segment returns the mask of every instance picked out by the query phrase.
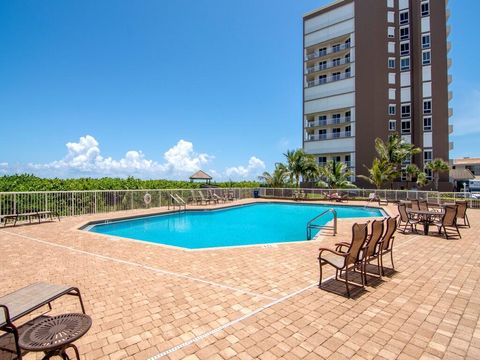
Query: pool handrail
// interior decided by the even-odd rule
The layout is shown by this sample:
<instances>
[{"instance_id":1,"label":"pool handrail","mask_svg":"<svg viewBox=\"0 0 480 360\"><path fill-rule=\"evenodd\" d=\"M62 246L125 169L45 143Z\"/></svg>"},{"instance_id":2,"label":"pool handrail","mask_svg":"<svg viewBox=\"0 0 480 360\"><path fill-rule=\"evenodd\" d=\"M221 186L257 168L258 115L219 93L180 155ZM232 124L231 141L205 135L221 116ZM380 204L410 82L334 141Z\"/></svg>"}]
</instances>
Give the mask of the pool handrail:
<instances>
[{"instance_id":1,"label":"pool handrail","mask_svg":"<svg viewBox=\"0 0 480 360\"><path fill-rule=\"evenodd\" d=\"M327 229L333 229L333 233L334 237L337 233L337 213L335 209L331 208L329 208L309 221L307 224L307 240L311 240L311 233L312 229L316 229L320 230ZM322 225L314 224L314 220L315 221L320 218L327 214L328 213L332 213L333 215L333 226Z\"/></svg>"}]
</instances>

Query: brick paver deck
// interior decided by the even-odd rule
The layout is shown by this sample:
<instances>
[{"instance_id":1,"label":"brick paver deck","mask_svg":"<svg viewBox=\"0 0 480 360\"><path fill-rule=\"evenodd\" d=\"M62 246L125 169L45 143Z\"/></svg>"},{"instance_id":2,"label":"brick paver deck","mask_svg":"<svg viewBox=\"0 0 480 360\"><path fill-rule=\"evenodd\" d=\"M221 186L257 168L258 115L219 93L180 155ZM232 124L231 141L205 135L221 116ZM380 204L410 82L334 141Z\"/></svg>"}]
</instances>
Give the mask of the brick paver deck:
<instances>
[{"instance_id":1,"label":"brick paver deck","mask_svg":"<svg viewBox=\"0 0 480 360\"><path fill-rule=\"evenodd\" d=\"M161 211L165 209L148 210L65 218L58 222L0 228L0 248L1 260L0 296L36 281L43 281L77 286L81 289L87 312L93 319L93 325L88 334L76 343L85 359L146 359L150 358L189 359L415 359L480 359L480 240L477 235L480 222L480 211L468 210L472 228L461 228L462 240L449 240L433 236L396 234L394 255L396 269L380 280L372 277L365 291L356 290L353 299L336 294L345 288L332 280L326 281L327 291L318 288L318 247L349 239L353 220L339 220L339 234L335 237L324 235L313 241L298 243L191 251L101 235L78 230L81 225L93 220ZM80 310L75 299L66 297L55 302L52 314ZM26 359L42 358L40 354L27 354ZM332 268L327 268L325 279L333 274ZM392 214L397 213L392 205L387 210Z\"/></svg>"}]
</instances>

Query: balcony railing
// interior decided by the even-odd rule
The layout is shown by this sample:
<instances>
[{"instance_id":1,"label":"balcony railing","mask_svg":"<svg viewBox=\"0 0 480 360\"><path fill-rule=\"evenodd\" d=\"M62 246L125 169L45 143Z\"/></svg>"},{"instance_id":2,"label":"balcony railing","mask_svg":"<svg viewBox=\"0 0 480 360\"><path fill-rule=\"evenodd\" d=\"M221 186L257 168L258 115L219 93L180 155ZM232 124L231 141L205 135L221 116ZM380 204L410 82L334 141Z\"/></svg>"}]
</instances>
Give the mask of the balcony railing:
<instances>
[{"instance_id":1,"label":"balcony railing","mask_svg":"<svg viewBox=\"0 0 480 360\"><path fill-rule=\"evenodd\" d=\"M334 132L323 134L307 134L307 140L305 141L320 141L327 140L344 138L348 138L352 136L352 135L351 131L345 131L343 132Z\"/></svg>"},{"instance_id":2,"label":"balcony railing","mask_svg":"<svg viewBox=\"0 0 480 360\"><path fill-rule=\"evenodd\" d=\"M314 66L308 67L306 70L306 74L310 74L315 72L324 70L343 65L350 64L351 62L350 58L341 58L343 59L329 61L324 64L318 64Z\"/></svg>"},{"instance_id":3,"label":"balcony railing","mask_svg":"<svg viewBox=\"0 0 480 360\"><path fill-rule=\"evenodd\" d=\"M305 126L307 128L319 127L320 126L335 125L347 123L349 123L352 121L351 116L345 116L347 117L331 118L323 120L306 121Z\"/></svg>"},{"instance_id":4,"label":"balcony railing","mask_svg":"<svg viewBox=\"0 0 480 360\"><path fill-rule=\"evenodd\" d=\"M351 45L350 43L345 43L337 46L330 47L325 50L317 51L310 53L306 55L306 61L310 60L325 56L334 53L339 52L343 50L348 49L352 46Z\"/></svg>"},{"instance_id":5,"label":"balcony railing","mask_svg":"<svg viewBox=\"0 0 480 360\"><path fill-rule=\"evenodd\" d=\"M336 81L343 80L351 77L351 73L349 72L345 72L343 73L339 73L339 74L313 80L307 82L307 88L325 84L330 83Z\"/></svg>"}]
</instances>

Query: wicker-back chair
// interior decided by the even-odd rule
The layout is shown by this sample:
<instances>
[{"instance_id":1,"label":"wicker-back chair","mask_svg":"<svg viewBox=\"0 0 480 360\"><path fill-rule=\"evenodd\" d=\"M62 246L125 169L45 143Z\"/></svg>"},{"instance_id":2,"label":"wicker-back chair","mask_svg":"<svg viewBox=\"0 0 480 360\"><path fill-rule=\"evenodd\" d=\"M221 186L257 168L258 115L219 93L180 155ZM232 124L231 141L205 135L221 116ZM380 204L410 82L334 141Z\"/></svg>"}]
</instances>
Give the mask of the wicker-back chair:
<instances>
[{"instance_id":1,"label":"wicker-back chair","mask_svg":"<svg viewBox=\"0 0 480 360\"><path fill-rule=\"evenodd\" d=\"M368 228L368 222L364 223L355 223L352 227L352 241L349 243L345 242L337 243L335 250L327 248L320 248L318 257L320 272L319 286L321 289L322 283L322 265L329 264L336 269L335 279L339 281L339 273L345 270L345 284L348 297L350 297L349 283L348 278L348 273L350 269L358 268L362 269L363 256L362 251L367 240ZM364 277L362 272L361 276L362 286L364 286Z\"/></svg>"}]
</instances>

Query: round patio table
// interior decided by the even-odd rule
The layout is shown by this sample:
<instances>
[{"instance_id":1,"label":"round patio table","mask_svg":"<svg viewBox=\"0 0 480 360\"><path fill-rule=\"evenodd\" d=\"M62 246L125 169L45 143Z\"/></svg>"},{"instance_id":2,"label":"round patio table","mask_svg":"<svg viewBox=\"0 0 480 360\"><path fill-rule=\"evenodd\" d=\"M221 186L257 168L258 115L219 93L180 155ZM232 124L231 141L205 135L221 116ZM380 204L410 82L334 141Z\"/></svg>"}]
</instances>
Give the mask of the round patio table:
<instances>
[{"instance_id":1,"label":"round patio table","mask_svg":"<svg viewBox=\"0 0 480 360\"><path fill-rule=\"evenodd\" d=\"M34 325L26 330L19 339L19 346L27 351L38 352L43 351L45 355L42 360L50 359L53 356L60 356L64 359L69 359L65 349L73 348L77 359L80 360L78 349L72 342L82 337L90 328L92 324L92 320L88 315L79 313L69 313L50 317Z\"/></svg>"}]
</instances>

